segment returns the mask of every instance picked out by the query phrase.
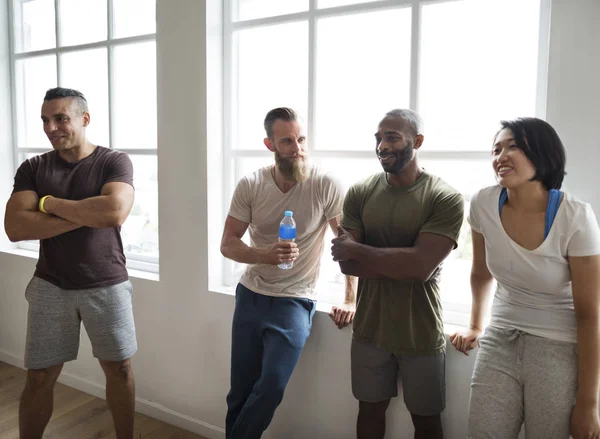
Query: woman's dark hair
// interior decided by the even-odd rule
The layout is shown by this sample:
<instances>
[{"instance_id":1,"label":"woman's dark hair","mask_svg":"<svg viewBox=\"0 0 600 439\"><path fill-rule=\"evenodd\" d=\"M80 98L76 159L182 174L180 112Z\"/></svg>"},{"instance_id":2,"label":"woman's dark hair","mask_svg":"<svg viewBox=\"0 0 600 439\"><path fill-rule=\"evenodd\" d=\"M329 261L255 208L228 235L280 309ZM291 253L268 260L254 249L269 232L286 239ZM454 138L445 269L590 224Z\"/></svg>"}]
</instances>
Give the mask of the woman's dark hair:
<instances>
[{"instance_id":1,"label":"woman's dark hair","mask_svg":"<svg viewBox=\"0 0 600 439\"><path fill-rule=\"evenodd\" d=\"M565 175L566 157L565 149L558 135L552 126L546 122L540 119L528 117L529 118L518 118L513 120L500 122L502 127L494 137L494 144L499 133L504 129L510 129L517 145L534 165L536 172L531 181L541 181L544 186L547 190L554 189L560 189Z\"/></svg>"}]
</instances>

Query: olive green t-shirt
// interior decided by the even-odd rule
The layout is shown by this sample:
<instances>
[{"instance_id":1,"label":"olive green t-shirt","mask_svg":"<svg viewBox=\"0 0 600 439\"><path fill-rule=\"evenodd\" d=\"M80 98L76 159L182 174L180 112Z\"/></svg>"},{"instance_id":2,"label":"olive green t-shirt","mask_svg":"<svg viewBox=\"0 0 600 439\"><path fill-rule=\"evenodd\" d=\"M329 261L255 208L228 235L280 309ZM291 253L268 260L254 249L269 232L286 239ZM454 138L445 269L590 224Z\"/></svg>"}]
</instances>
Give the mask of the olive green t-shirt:
<instances>
[{"instance_id":1,"label":"olive green t-shirt","mask_svg":"<svg viewBox=\"0 0 600 439\"><path fill-rule=\"evenodd\" d=\"M386 174L382 172L351 187L346 196L344 203L342 224L344 228L361 232L366 245L382 248L398 248L414 246L419 233L435 233L452 239L456 245L464 216L464 204L462 195L439 178L425 172L410 186L391 186L387 183ZM388 278L378 279L359 279L357 306L353 329L354 338L374 345L391 353L402 355L432 355L443 351L445 347L439 285L441 269L441 264L427 282L393 280Z\"/></svg>"}]
</instances>

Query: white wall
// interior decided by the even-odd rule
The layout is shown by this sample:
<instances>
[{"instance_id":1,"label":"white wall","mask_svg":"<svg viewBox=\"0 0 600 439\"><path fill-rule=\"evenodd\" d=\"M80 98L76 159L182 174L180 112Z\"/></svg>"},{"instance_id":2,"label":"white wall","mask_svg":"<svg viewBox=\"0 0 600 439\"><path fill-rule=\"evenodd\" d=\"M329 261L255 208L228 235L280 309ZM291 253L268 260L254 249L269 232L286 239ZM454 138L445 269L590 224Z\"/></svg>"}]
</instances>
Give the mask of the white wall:
<instances>
[{"instance_id":1,"label":"white wall","mask_svg":"<svg viewBox=\"0 0 600 439\"><path fill-rule=\"evenodd\" d=\"M230 325L234 298L208 291L207 241L221 231L207 225L207 137L206 79L209 74L206 67L205 2L194 0L178 0L176 8L169 0L158 0L157 21L158 80L159 190L161 273L159 282L134 278L134 306L140 350L134 359L140 410L213 438L222 438L229 373ZM598 145L593 132L599 113L595 105L600 99L597 80L600 76L600 37L597 24L600 20L600 3L596 0L554 0L548 104L548 118L562 135L569 152L569 186L576 195L593 202L596 211L600 212L600 198L593 192L600 181L594 168L598 162ZM339 331L333 327L325 313L318 313L315 318L313 332L265 439L332 439L353 437L357 406L350 392L349 362L350 329ZM22 366L27 310L23 291L34 269L34 259L0 252L0 359ZM449 348L447 362L448 406L443 415L447 438L466 438L466 420L470 377L475 355L466 357ZM103 376L91 354L89 342L83 336L79 359L67 365L61 380L96 394L102 393ZM399 398L392 403L388 416L388 437L412 438L412 429L409 416ZM2 54L5 46L0 35L0 85L5 90L5 73L2 69ZM0 168L0 194L7 194L6 169ZM1 125L0 136L9 122L0 107ZM6 138L0 137L2 157L9 146ZM6 1L0 1L0 28L4 28L2 9Z\"/></svg>"},{"instance_id":2,"label":"white wall","mask_svg":"<svg viewBox=\"0 0 600 439\"><path fill-rule=\"evenodd\" d=\"M553 125L561 137L567 150L567 176L565 180L565 188L580 198L591 203L597 216L600 217L600 192L598 191L600 154L600 28L598 24L600 19L600 0L553 0L552 22L550 54L547 120Z\"/></svg>"}]
</instances>

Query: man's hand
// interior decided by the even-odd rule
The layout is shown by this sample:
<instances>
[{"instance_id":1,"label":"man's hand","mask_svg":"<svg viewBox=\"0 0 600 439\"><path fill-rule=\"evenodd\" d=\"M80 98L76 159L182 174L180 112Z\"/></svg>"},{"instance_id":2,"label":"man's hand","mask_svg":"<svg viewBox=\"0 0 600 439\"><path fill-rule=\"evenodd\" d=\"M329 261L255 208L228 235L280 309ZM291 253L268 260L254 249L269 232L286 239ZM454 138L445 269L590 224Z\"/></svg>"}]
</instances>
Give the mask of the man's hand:
<instances>
[{"instance_id":1,"label":"man's hand","mask_svg":"<svg viewBox=\"0 0 600 439\"><path fill-rule=\"evenodd\" d=\"M262 256L261 261L263 264L276 265L295 261L299 255L299 250L295 242L285 241L277 242L270 247L262 251Z\"/></svg>"},{"instance_id":2,"label":"man's hand","mask_svg":"<svg viewBox=\"0 0 600 439\"><path fill-rule=\"evenodd\" d=\"M332 244L331 253L333 257L333 260L337 262L352 259L352 252L357 244L352 235L347 231L340 226L338 226L338 236L332 240Z\"/></svg>"},{"instance_id":3,"label":"man's hand","mask_svg":"<svg viewBox=\"0 0 600 439\"><path fill-rule=\"evenodd\" d=\"M586 406L581 404L576 403L571 415L571 434L574 439L600 439L600 423L598 411L598 407L595 405Z\"/></svg>"},{"instance_id":4,"label":"man's hand","mask_svg":"<svg viewBox=\"0 0 600 439\"><path fill-rule=\"evenodd\" d=\"M354 303L346 303L340 306L333 306L329 314L330 317L338 328L341 329L347 326L352 323L355 314L356 308Z\"/></svg>"},{"instance_id":5,"label":"man's hand","mask_svg":"<svg viewBox=\"0 0 600 439\"><path fill-rule=\"evenodd\" d=\"M43 204L45 212L79 225L94 228L114 228L121 227L127 218L130 212L134 202L134 189L130 184L122 182L110 182L103 185L101 191L100 195L86 198L79 200L72 200L55 197L46 198Z\"/></svg>"}]
</instances>

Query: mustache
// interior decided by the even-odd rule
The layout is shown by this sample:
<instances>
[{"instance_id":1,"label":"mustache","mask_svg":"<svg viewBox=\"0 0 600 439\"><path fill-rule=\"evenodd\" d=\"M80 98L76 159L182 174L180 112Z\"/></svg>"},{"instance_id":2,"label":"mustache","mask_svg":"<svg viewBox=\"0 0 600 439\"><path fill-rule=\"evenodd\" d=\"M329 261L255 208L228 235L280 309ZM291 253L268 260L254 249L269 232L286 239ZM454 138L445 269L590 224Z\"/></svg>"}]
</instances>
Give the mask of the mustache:
<instances>
[{"instance_id":1,"label":"mustache","mask_svg":"<svg viewBox=\"0 0 600 439\"><path fill-rule=\"evenodd\" d=\"M376 154L378 157L382 157L395 156L399 154L396 152L376 152Z\"/></svg>"}]
</instances>

